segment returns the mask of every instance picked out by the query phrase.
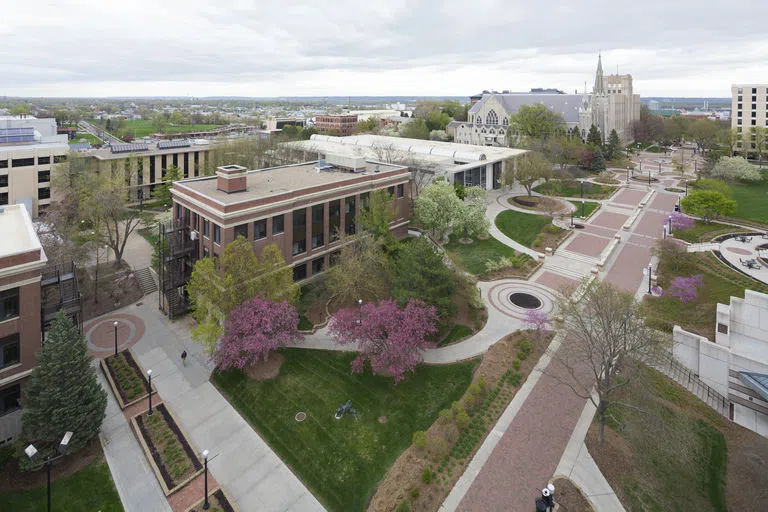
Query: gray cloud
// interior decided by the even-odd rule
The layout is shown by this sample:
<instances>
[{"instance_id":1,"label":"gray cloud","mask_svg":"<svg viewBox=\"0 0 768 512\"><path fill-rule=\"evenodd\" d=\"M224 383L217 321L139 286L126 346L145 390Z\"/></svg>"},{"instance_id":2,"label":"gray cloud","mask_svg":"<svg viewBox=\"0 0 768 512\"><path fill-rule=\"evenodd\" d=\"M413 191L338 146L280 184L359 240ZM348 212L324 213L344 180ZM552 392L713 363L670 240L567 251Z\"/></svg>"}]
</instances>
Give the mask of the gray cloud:
<instances>
[{"instance_id":1,"label":"gray cloud","mask_svg":"<svg viewBox=\"0 0 768 512\"><path fill-rule=\"evenodd\" d=\"M393 0L273 1L234 0L216 4L205 0L137 0L125 4L92 0L53 0L33 3L1 0L4 21L0 22L0 65L3 72L0 94L79 95L79 89L94 94L140 94L163 83L161 94L215 94L218 89L253 95L337 94L469 94L488 87L524 89L531 86L583 87L583 80L591 81L598 50L604 53L606 70L632 73L642 94L728 96L731 81L768 81L768 37L764 29L768 3L763 0L741 1L738 20L724 0L604 0L529 2L504 0Z\"/></svg>"}]
</instances>

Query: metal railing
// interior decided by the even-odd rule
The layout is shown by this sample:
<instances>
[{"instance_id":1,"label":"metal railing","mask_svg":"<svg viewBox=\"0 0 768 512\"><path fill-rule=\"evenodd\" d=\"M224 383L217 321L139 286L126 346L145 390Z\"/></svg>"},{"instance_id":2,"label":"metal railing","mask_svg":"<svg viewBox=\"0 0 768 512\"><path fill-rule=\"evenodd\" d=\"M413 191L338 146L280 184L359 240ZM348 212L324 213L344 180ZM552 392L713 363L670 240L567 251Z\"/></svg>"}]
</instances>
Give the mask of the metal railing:
<instances>
[{"instance_id":1,"label":"metal railing","mask_svg":"<svg viewBox=\"0 0 768 512\"><path fill-rule=\"evenodd\" d=\"M693 372L678 361L670 354L664 354L654 367L659 371L679 384L695 395L710 407L727 418L729 414L729 406L730 402L726 397L704 382Z\"/></svg>"}]
</instances>

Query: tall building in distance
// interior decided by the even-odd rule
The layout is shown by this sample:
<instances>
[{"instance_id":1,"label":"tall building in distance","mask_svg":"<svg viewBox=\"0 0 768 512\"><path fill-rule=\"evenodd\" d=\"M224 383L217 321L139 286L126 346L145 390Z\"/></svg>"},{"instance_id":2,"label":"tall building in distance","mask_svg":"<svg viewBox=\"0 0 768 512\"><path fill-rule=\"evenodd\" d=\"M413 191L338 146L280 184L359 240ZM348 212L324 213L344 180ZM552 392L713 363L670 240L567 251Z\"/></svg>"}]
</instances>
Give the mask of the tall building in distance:
<instances>
[{"instance_id":1,"label":"tall building in distance","mask_svg":"<svg viewBox=\"0 0 768 512\"><path fill-rule=\"evenodd\" d=\"M65 161L69 152L68 139L67 134L57 134L56 119L38 119L33 116L22 116L0 116L0 205L24 204L31 215L35 218L46 209L51 201L51 176L56 164Z\"/></svg>"},{"instance_id":2,"label":"tall building in distance","mask_svg":"<svg viewBox=\"0 0 768 512\"><path fill-rule=\"evenodd\" d=\"M736 151L746 156L757 152L755 128L768 129L768 84L735 84L731 87L732 95L732 108L731 125L738 135Z\"/></svg>"},{"instance_id":3,"label":"tall building in distance","mask_svg":"<svg viewBox=\"0 0 768 512\"><path fill-rule=\"evenodd\" d=\"M358 122L358 114L340 114L336 115L326 114L316 116L315 127L319 133L324 134L342 136L349 136L353 134Z\"/></svg>"}]
</instances>

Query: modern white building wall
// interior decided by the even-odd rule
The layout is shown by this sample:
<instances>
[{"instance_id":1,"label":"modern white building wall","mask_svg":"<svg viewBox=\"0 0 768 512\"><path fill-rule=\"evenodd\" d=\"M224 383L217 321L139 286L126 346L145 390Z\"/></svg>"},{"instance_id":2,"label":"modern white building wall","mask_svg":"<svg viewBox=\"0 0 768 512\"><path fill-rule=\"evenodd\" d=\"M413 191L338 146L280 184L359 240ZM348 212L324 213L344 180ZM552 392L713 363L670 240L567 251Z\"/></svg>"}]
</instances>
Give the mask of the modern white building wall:
<instances>
[{"instance_id":1,"label":"modern white building wall","mask_svg":"<svg viewBox=\"0 0 768 512\"><path fill-rule=\"evenodd\" d=\"M757 153L756 140L754 129L760 127L768 130L768 84L734 84L730 87L732 91L731 126L739 136L737 141L736 152L743 154Z\"/></svg>"},{"instance_id":2,"label":"modern white building wall","mask_svg":"<svg viewBox=\"0 0 768 512\"><path fill-rule=\"evenodd\" d=\"M731 404L729 416L733 421L768 438L768 295L746 289L744 299L732 297L730 305L718 304L716 337L714 342L675 326L673 336L674 341L673 352L676 359L699 376L701 380L728 398Z\"/></svg>"}]
</instances>

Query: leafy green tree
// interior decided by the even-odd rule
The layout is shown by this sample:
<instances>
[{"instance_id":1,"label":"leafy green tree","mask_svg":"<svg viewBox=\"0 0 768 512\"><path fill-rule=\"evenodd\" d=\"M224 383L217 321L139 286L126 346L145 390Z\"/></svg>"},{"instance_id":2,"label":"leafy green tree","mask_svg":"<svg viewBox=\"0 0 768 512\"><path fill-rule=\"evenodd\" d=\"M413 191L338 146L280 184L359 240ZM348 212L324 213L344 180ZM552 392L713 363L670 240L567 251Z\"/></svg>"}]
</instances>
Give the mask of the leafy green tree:
<instances>
[{"instance_id":1,"label":"leafy green tree","mask_svg":"<svg viewBox=\"0 0 768 512\"><path fill-rule=\"evenodd\" d=\"M22 451L28 442L33 442L42 456L53 455L63 435L68 431L74 432L70 444L70 450L78 450L84 447L93 439L97 438L105 415L107 395L97 380L95 367L92 363L93 359L87 352L87 343L82 333L63 312L59 312L52 325L37 357L37 366L33 369L29 382L25 388L22 416L22 431L19 446L19 465L27 469L31 465Z\"/></svg>"},{"instance_id":2,"label":"leafy green tree","mask_svg":"<svg viewBox=\"0 0 768 512\"><path fill-rule=\"evenodd\" d=\"M361 213L356 220L356 224L360 226L361 230L369 234L382 241L383 245L388 248L394 243L394 237L390 230L390 225L395 219L395 212L393 202L393 198L383 189L379 189L372 193L367 207L361 209Z\"/></svg>"},{"instance_id":3,"label":"leafy green tree","mask_svg":"<svg viewBox=\"0 0 768 512\"><path fill-rule=\"evenodd\" d=\"M358 121L357 125L355 129L355 133L371 132L377 129L377 119L372 116L365 120Z\"/></svg>"},{"instance_id":4,"label":"leafy green tree","mask_svg":"<svg viewBox=\"0 0 768 512\"><path fill-rule=\"evenodd\" d=\"M717 121L709 119L696 119L690 126L688 135L695 141L700 152L703 154L713 146L717 139L721 131L721 130Z\"/></svg>"},{"instance_id":5,"label":"leafy green tree","mask_svg":"<svg viewBox=\"0 0 768 512\"><path fill-rule=\"evenodd\" d=\"M439 110L435 110L428 113L426 121L427 126L431 132L434 130L444 131L446 127L452 120L451 116Z\"/></svg>"},{"instance_id":6,"label":"leafy green tree","mask_svg":"<svg viewBox=\"0 0 768 512\"><path fill-rule=\"evenodd\" d=\"M163 133L167 130L168 126L168 118L164 114L156 114L152 120L154 130L158 133Z\"/></svg>"},{"instance_id":7,"label":"leafy green tree","mask_svg":"<svg viewBox=\"0 0 768 512\"><path fill-rule=\"evenodd\" d=\"M603 144L602 136L599 129L594 125L592 125L588 133L586 142L587 146L590 146L593 150L596 148L601 148Z\"/></svg>"},{"instance_id":8,"label":"leafy green tree","mask_svg":"<svg viewBox=\"0 0 768 512\"><path fill-rule=\"evenodd\" d=\"M485 190L478 186L473 186L465 189L465 197L463 206L463 210L460 215L455 229L460 238L465 239L470 239L477 236L487 236L489 232L490 223L486 216L486 200L487 194Z\"/></svg>"},{"instance_id":9,"label":"leafy green tree","mask_svg":"<svg viewBox=\"0 0 768 512\"><path fill-rule=\"evenodd\" d=\"M508 137L514 133L522 137L539 138L545 139L551 136L559 135L565 133L566 125L562 115L547 108L546 106L540 104L538 105L524 105L520 107L517 113L510 116L510 125L513 129L509 131Z\"/></svg>"},{"instance_id":10,"label":"leafy green tree","mask_svg":"<svg viewBox=\"0 0 768 512\"><path fill-rule=\"evenodd\" d=\"M702 218L707 223L717 219L718 217L732 215L736 209L736 201L729 199L719 192L712 190L697 190L681 200L681 205L685 213Z\"/></svg>"},{"instance_id":11,"label":"leafy green tree","mask_svg":"<svg viewBox=\"0 0 768 512\"><path fill-rule=\"evenodd\" d=\"M459 222L463 209L463 203L458 197L453 186L444 180L436 179L431 184L424 188L415 200L415 216L418 222L427 230L431 232L440 240L446 240L449 233Z\"/></svg>"},{"instance_id":12,"label":"leafy green tree","mask_svg":"<svg viewBox=\"0 0 768 512\"><path fill-rule=\"evenodd\" d=\"M758 181L762 180L762 176L758 169L743 157L734 157L722 156L708 173L710 176L727 181Z\"/></svg>"},{"instance_id":13,"label":"leafy green tree","mask_svg":"<svg viewBox=\"0 0 768 512\"><path fill-rule=\"evenodd\" d=\"M634 139L638 142L645 143L659 142L662 138L664 133L664 119L660 116L653 114L647 106L641 106L639 119L634 121L631 127Z\"/></svg>"},{"instance_id":14,"label":"leafy green tree","mask_svg":"<svg viewBox=\"0 0 768 512\"><path fill-rule=\"evenodd\" d=\"M605 157L609 160L614 159L617 155L617 153L621 146L621 142L619 136L614 128L610 133L605 149Z\"/></svg>"},{"instance_id":15,"label":"leafy green tree","mask_svg":"<svg viewBox=\"0 0 768 512\"><path fill-rule=\"evenodd\" d=\"M710 190L715 191L721 193L725 197L731 199L733 195L733 193L731 189L727 183L721 180L717 179L700 179L695 182L695 186L696 190Z\"/></svg>"},{"instance_id":16,"label":"leafy green tree","mask_svg":"<svg viewBox=\"0 0 768 512\"><path fill-rule=\"evenodd\" d=\"M415 117L411 122L407 123L400 127L398 132L401 137L427 140L429 137L430 130L425 120L419 117Z\"/></svg>"},{"instance_id":17,"label":"leafy green tree","mask_svg":"<svg viewBox=\"0 0 768 512\"><path fill-rule=\"evenodd\" d=\"M529 152L515 159L514 166L510 166L505 173L504 178L505 183L511 185L515 180L524 187L528 195L532 196L532 188L536 182L542 179L549 179L552 175L552 167L550 163L541 153L535 152Z\"/></svg>"},{"instance_id":18,"label":"leafy green tree","mask_svg":"<svg viewBox=\"0 0 768 512\"><path fill-rule=\"evenodd\" d=\"M391 261L383 246L382 242L371 236L359 236L353 242L343 235L340 239L341 248L335 262L326 272L326 281L328 289L334 290L338 299L343 303L362 299L367 302L382 300L390 296L392 273Z\"/></svg>"},{"instance_id":19,"label":"leafy green tree","mask_svg":"<svg viewBox=\"0 0 768 512\"><path fill-rule=\"evenodd\" d=\"M592 161L592 172L603 172L606 168L606 164L602 149L597 148L594 152L594 157Z\"/></svg>"},{"instance_id":20,"label":"leafy green tree","mask_svg":"<svg viewBox=\"0 0 768 512\"><path fill-rule=\"evenodd\" d=\"M171 164L166 170L166 171L163 183L155 187L155 199L163 203L161 204L170 205L172 197L170 191L173 185L173 182L181 179L181 170L175 165Z\"/></svg>"},{"instance_id":21,"label":"leafy green tree","mask_svg":"<svg viewBox=\"0 0 768 512\"><path fill-rule=\"evenodd\" d=\"M452 118L458 121L467 121L468 116L469 104L462 104L458 101L452 100L445 100L441 105L442 112L446 114Z\"/></svg>"},{"instance_id":22,"label":"leafy green tree","mask_svg":"<svg viewBox=\"0 0 768 512\"><path fill-rule=\"evenodd\" d=\"M10 115L15 116L24 116L30 114L30 109L28 104L24 103L13 106L9 110Z\"/></svg>"},{"instance_id":23,"label":"leafy green tree","mask_svg":"<svg viewBox=\"0 0 768 512\"><path fill-rule=\"evenodd\" d=\"M392 295L401 307L405 307L411 298L420 300L429 305L435 306L441 319L449 316L454 312L453 297L456 291L455 277L451 269L447 267L441 254L435 249L431 243L421 236L401 245L394 260L394 276L392 286Z\"/></svg>"}]
</instances>

